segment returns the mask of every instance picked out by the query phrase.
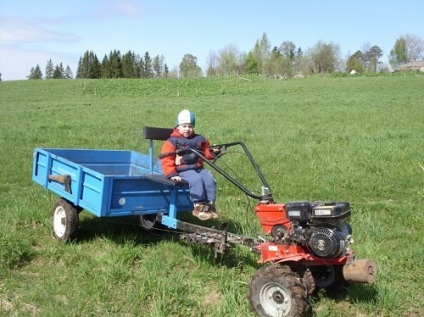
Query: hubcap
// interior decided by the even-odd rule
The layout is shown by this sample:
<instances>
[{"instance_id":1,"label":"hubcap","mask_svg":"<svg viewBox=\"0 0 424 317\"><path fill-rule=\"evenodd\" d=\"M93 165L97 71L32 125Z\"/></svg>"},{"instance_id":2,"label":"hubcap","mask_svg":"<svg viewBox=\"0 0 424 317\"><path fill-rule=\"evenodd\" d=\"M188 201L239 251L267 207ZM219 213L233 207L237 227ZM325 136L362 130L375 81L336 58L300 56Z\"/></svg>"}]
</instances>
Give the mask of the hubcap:
<instances>
[{"instance_id":1,"label":"hubcap","mask_svg":"<svg viewBox=\"0 0 424 317\"><path fill-rule=\"evenodd\" d=\"M58 237L62 237L64 235L66 228L66 217L65 210L62 206L58 206L55 210L54 212L53 221L53 229L55 233Z\"/></svg>"},{"instance_id":2,"label":"hubcap","mask_svg":"<svg viewBox=\"0 0 424 317\"><path fill-rule=\"evenodd\" d=\"M268 283L262 287L260 294L260 301L264 310L268 315L275 316L287 316L291 309L291 304L290 295L285 288L283 288L280 284L276 283Z\"/></svg>"}]
</instances>

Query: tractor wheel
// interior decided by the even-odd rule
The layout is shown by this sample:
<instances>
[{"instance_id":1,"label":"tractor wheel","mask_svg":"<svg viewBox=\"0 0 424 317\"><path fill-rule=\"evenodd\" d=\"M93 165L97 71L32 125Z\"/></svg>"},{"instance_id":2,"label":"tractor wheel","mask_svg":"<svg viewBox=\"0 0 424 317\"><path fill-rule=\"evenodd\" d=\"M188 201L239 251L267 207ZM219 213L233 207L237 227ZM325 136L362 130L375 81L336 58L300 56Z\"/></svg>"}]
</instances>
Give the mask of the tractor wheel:
<instances>
[{"instance_id":1,"label":"tractor wheel","mask_svg":"<svg viewBox=\"0 0 424 317\"><path fill-rule=\"evenodd\" d=\"M336 271L334 266L314 266L310 268L310 269L315 279L315 283L317 288L327 288L331 285L336 282L337 276Z\"/></svg>"},{"instance_id":2,"label":"tractor wheel","mask_svg":"<svg viewBox=\"0 0 424 317\"><path fill-rule=\"evenodd\" d=\"M158 215L154 214L150 214L152 215L143 215L139 216L139 223L143 230L147 232L149 232L160 227L161 225L159 221L157 221L156 216Z\"/></svg>"},{"instance_id":3,"label":"tractor wheel","mask_svg":"<svg viewBox=\"0 0 424 317\"><path fill-rule=\"evenodd\" d=\"M80 210L70 202L62 198L60 198L54 206L52 215L53 229L53 234L56 239L66 242L69 242L76 238L77 233L79 224L79 215Z\"/></svg>"},{"instance_id":4,"label":"tractor wheel","mask_svg":"<svg viewBox=\"0 0 424 317\"><path fill-rule=\"evenodd\" d=\"M312 295L316 288L316 284L315 279L310 269L306 267L298 267L293 270L298 273L299 276L302 280L303 284L307 287L307 291L309 295Z\"/></svg>"},{"instance_id":5,"label":"tractor wheel","mask_svg":"<svg viewBox=\"0 0 424 317\"><path fill-rule=\"evenodd\" d=\"M313 315L309 301L309 295L305 286L302 282L298 275L287 266L279 265L271 265L260 268L253 276L249 286L249 299L253 308L259 316L266 317L282 316L287 317L292 317L299 316L303 317Z\"/></svg>"}]
</instances>

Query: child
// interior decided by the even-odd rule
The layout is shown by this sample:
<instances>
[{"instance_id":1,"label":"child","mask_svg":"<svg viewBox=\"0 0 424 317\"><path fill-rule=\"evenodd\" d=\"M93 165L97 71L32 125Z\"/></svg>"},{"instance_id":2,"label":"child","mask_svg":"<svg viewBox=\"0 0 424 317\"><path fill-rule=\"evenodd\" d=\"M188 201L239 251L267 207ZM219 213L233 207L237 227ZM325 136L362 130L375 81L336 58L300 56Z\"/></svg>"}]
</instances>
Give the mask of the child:
<instances>
[{"instance_id":1,"label":"child","mask_svg":"<svg viewBox=\"0 0 424 317\"><path fill-rule=\"evenodd\" d=\"M207 220L213 218L221 218L215 209L216 189L217 183L213 176L208 170L203 167L203 160L193 152L188 151L179 155L174 155L166 156L161 159L161 163L163 171L166 177L176 181L186 180L189 183L190 195L191 200L194 204L193 215L201 220ZM182 110L178 115L177 120L177 124L167 141L164 142L161 153L175 152L184 149L194 149L200 152L208 159L214 159L213 151L209 149L209 141L204 137L195 133L194 129L195 125L195 115L188 110Z\"/></svg>"}]
</instances>

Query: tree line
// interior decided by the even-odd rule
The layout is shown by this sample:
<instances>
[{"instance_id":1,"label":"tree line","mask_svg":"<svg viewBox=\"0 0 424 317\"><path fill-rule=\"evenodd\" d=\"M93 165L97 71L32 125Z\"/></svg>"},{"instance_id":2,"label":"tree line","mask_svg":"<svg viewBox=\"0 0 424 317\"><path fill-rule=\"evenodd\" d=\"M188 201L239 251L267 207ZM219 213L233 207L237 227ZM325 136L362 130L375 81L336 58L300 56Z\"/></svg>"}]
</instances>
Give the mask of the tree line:
<instances>
[{"instance_id":1,"label":"tree line","mask_svg":"<svg viewBox=\"0 0 424 317\"><path fill-rule=\"evenodd\" d=\"M272 46L265 32L262 37L257 40L253 48L248 52L240 52L236 45L232 44L218 51L210 50L206 61L207 67L204 72L198 64L197 57L191 54L185 54L178 67L170 70L163 55L158 55L152 58L147 50L142 57L131 50L124 54L117 50L113 50L107 55L105 54L101 62L93 51L86 51L79 60L75 78L90 78L94 79L107 78L190 78L204 76L228 76L248 74L254 74L271 77L288 78L321 73L348 72L354 70L358 73L373 73L388 72L390 65L393 69L403 64L424 58L424 40L417 36L408 33L397 38L389 56L389 65L380 60L384 53L379 46L365 43L362 48L344 58L341 55L339 47L336 43L319 41L311 48L305 52L292 41L284 41L278 46ZM61 63L54 66L50 58L46 65L44 79L73 79L73 73L68 65L65 69ZM43 79L43 74L38 64L31 69L28 79Z\"/></svg>"}]
</instances>

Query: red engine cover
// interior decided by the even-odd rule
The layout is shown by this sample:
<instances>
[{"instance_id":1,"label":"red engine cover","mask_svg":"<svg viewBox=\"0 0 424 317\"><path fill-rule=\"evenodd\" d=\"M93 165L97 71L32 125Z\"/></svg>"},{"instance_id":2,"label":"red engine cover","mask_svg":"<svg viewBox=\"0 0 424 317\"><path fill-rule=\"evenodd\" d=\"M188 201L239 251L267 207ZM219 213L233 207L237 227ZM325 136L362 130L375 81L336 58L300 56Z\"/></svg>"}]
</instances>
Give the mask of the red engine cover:
<instances>
[{"instance_id":1,"label":"red engine cover","mask_svg":"<svg viewBox=\"0 0 424 317\"><path fill-rule=\"evenodd\" d=\"M287 216L284 204L260 204L255 206L255 210L256 214L259 219L263 230L265 234L270 235L273 227L277 225L282 225L289 229L291 228L291 224Z\"/></svg>"}]
</instances>

